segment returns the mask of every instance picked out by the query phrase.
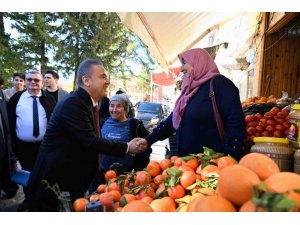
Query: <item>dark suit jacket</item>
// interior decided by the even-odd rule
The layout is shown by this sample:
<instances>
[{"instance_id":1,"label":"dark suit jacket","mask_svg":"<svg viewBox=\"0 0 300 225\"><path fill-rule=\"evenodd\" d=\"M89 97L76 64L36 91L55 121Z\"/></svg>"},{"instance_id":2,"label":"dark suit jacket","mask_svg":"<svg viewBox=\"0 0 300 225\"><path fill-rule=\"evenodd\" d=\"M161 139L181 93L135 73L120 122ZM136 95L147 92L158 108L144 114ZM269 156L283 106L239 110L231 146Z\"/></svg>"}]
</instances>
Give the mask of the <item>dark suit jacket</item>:
<instances>
[{"instance_id":1,"label":"dark suit jacket","mask_svg":"<svg viewBox=\"0 0 300 225\"><path fill-rule=\"evenodd\" d=\"M17 141L16 132L16 120L17 116L16 115L16 111L17 105L22 94L22 93L26 91L27 90L23 90L14 94L10 99L8 103L8 109L9 123L11 136L13 152L18 156L16 146ZM41 90L42 94L39 98L41 104L45 110L47 118L47 121L49 121L54 108L56 103L54 97L48 94L43 90Z\"/></svg>"},{"instance_id":2,"label":"dark suit jacket","mask_svg":"<svg viewBox=\"0 0 300 225\"><path fill-rule=\"evenodd\" d=\"M2 164L3 162L3 170L1 171L0 172L4 174L4 175L0 177L5 177L6 181L0 181L0 187L1 187L3 182L4 183L10 182L10 165L11 165L16 163L16 159L12 151L9 130L8 118L6 108L6 103L1 89L0 91L0 118L2 121L3 129L3 134L1 129L0 131L0 151L4 151L4 155L1 161Z\"/></svg>"},{"instance_id":3,"label":"dark suit jacket","mask_svg":"<svg viewBox=\"0 0 300 225\"><path fill-rule=\"evenodd\" d=\"M58 102L48 124L47 131L41 144L39 153L36 160L35 166L30 176L29 185L30 190L36 194L38 199L47 198L52 194L44 191L45 186L41 185L41 181L46 180L51 186L58 184L61 191L70 192L72 201L79 197L83 197L96 171L97 165L98 153L105 154L112 154L116 156L123 157L126 155L127 145L126 143L109 142L98 138L96 134L96 128L93 113L93 106L91 98L87 92L83 88L79 87L78 89Z\"/></svg>"}]
</instances>

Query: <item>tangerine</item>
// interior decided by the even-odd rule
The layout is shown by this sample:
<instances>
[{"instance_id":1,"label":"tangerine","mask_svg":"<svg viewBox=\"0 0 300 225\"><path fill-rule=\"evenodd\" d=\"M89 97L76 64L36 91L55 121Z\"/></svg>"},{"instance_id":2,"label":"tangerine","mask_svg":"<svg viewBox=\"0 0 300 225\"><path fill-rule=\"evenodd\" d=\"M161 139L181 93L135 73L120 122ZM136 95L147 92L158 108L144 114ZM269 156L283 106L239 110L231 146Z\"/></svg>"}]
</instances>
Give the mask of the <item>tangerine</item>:
<instances>
[{"instance_id":1,"label":"tangerine","mask_svg":"<svg viewBox=\"0 0 300 225\"><path fill-rule=\"evenodd\" d=\"M246 167L256 173L261 180L265 180L266 179L270 176L276 173L280 172L278 165L276 164L274 160L263 154L259 153L250 153L246 155L239 161L239 165L245 166Z\"/></svg>"},{"instance_id":2,"label":"tangerine","mask_svg":"<svg viewBox=\"0 0 300 225\"><path fill-rule=\"evenodd\" d=\"M232 165L225 168L221 170L220 175L218 179L218 191L220 195L236 205L241 206L245 202L251 199L253 195L253 187L259 184L261 179L257 176L254 172L247 168L240 165Z\"/></svg>"},{"instance_id":3,"label":"tangerine","mask_svg":"<svg viewBox=\"0 0 300 225\"><path fill-rule=\"evenodd\" d=\"M107 181L113 178L116 178L117 176L116 172L113 170L108 170L105 174L105 180Z\"/></svg>"},{"instance_id":4,"label":"tangerine","mask_svg":"<svg viewBox=\"0 0 300 225\"><path fill-rule=\"evenodd\" d=\"M147 203L141 200L134 200L123 207L122 212L152 212L154 211L151 206Z\"/></svg>"},{"instance_id":5,"label":"tangerine","mask_svg":"<svg viewBox=\"0 0 300 225\"><path fill-rule=\"evenodd\" d=\"M161 170L164 171L166 169L171 167L172 165L172 164L170 159L164 159L162 160L161 160L159 164L160 164Z\"/></svg>"},{"instance_id":6,"label":"tangerine","mask_svg":"<svg viewBox=\"0 0 300 225\"><path fill-rule=\"evenodd\" d=\"M72 206L73 206L73 210L76 212L84 212L87 204L88 204L88 200L85 198L79 198L75 200Z\"/></svg>"},{"instance_id":7,"label":"tangerine","mask_svg":"<svg viewBox=\"0 0 300 225\"><path fill-rule=\"evenodd\" d=\"M272 175L264 181L264 183L267 189L272 192L277 193L283 193L291 190L300 189L300 175L290 172L282 172Z\"/></svg>"},{"instance_id":8,"label":"tangerine","mask_svg":"<svg viewBox=\"0 0 300 225\"><path fill-rule=\"evenodd\" d=\"M218 168L220 170L221 170L226 167L229 166L237 164L237 161L233 158L229 156L222 156L224 157L220 157L217 162Z\"/></svg>"},{"instance_id":9,"label":"tangerine","mask_svg":"<svg viewBox=\"0 0 300 225\"><path fill-rule=\"evenodd\" d=\"M154 211L155 212L175 212L176 210L174 206L170 204L169 200L165 199L157 199L153 200L150 204L150 205Z\"/></svg>"},{"instance_id":10,"label":"tangerine","mask_svg":"<svg viewBox=\"0 0 300 225\"><path fill-rule=\"evenodd\" d=\"M194 199L190 202L188 204L186 211L189 212L236 212L236 210L232 203L226 199L222 197L218 196L201 196L199 197Z\"/></svg>"},{"instance_id":11,"label":"tangerine","mask_svg":"<svg viewBox=\"0 0 300 225\"><path fill-rule=\"evenodd\" d=\"M154 177L160 174L161 173L161 169L160 164L156 161L153 161L149 162L146 168L148 173L152 176L150 177Z\"/></svg>"}]
</instances>

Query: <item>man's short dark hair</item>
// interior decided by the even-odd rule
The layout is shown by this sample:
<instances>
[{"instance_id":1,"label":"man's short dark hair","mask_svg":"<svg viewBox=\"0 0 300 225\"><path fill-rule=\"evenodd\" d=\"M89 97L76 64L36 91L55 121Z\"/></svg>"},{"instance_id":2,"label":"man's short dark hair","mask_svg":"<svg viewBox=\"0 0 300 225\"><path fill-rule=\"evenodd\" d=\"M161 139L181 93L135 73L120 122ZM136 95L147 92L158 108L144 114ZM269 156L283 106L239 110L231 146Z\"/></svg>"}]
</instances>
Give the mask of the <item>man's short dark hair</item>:
<instances>
[{"instance_id":1,"label":"man's short dark hair","mask_svg":"<svg viewBox=\"0 0 300 225\"><path fill-rule=\"evenodd\" d=\"M13 75L13 79L14 81L15 77L18 77L24 80L25 80L25 75L22 73L14 73Z\"/></svg>"},{"instance_id":2,"label":"man's short dark hair","mask_svg":"<svg viewBox=\"0 0 300 225\"><path fill-rule=\"evenodd\" d=\"M52 74L52 75L55 79L59 80L59 76L58 73L54 72L56 71L49 70L44 73L46 74Z\"/></svg>"},{"instance_id":3,"label":"man's short dark hair","mask_svg":"<svg viewBox=\"0 0 300 225\"><path fill-rule=\"evenodd\" d=\"M91 76L91 69L93 65L96 65L103 66L103 64L100 60L96 59L87 59L85 60L79 64L77 73L78 75L77 82L78 86L81 86L83 84L82 79L82 78L84 75Z\"/></svg>"}]
</instances>

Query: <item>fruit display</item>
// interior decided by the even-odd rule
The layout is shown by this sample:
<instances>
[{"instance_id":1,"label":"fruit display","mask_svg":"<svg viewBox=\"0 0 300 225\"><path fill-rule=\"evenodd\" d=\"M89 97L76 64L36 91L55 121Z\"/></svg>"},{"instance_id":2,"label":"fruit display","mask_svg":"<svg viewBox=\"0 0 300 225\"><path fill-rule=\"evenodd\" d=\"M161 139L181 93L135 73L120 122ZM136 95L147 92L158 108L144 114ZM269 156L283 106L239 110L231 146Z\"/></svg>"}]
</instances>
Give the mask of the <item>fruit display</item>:
<instances>
[{"instance_id":1,"label":"fruit display","mask_svg":"<svg viewBox=\"0 0 300 225\"><path fill-rule=\"evenodd\" d=\"M299 212L300 208L300 175L289 172L280 172L279 168L275 162L264 154L256 153L250 153L246 155L238 162L229 156L225 156L221 153L217 153L208 148L204 147L204 152L183 157L173 156L169 159L165 159L159 162L151 161L143 171L133 171L129 173L116 175L111 171L107 171L105 175L106 179L106 183L100 185L96 191L85 198L81 198L76 200L73 205L73 211L83 211L84 207L90 202L100 202L105 211L114 212L237 212L274 211L292 211Z\"/></svg>"},{"instance_id":2,"label":"fruit display","mask_svg":"<svg viewBox=\"0 0 300 225\"><path fill-rule=\"evenodd\" d=\"M285 108L281 109L279 107L275 106L268 111L263 114L264 113L257 113L245 116L245 120L247 124L247 136L248 134L246 141L253 141L254 136L255 137L273 137L284 138L288 136L289 129L290 125L288 116L289 114L289 110Z\"/></svg>"}]
</instances>

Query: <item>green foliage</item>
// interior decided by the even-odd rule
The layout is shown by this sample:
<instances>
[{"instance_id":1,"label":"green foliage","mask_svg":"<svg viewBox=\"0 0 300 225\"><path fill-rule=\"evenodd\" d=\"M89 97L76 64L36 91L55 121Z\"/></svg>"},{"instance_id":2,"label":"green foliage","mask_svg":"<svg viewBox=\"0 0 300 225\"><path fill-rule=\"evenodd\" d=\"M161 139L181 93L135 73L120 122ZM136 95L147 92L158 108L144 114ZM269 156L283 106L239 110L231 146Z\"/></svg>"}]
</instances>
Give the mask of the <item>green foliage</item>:
<instances>
[{"instance_id":1,"label":"green foliage","mask_svg":"<svg viewBox=\"0 0 300 225\"><path fill-rule=\"evenodd\" d=\"M25 70L36 69L41 71L42 73L49 69L59 70L65 78L73 75L77 76L76 72L80 62L87 58L95 58L100 59L111 76L122 80L125 87L130 74L134 74L127 62L133 62L141 65L144 71L140 83L144 84L149 81L150 71L155 63L148 51L139 39L121 23L116 13L104 12L61 12L57 13L43 12L26 12L22 13L14 12L12 13L0 13L0 73L4 73L7 79L11 76L13 72L25 72ZM13 38L4 31L4 18L10 21L12 29L15 29L19 35L17 38Z\"/></svg>"}]
</instances>

